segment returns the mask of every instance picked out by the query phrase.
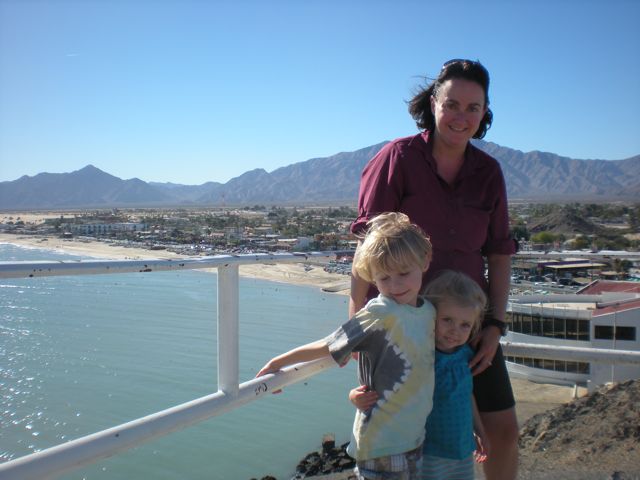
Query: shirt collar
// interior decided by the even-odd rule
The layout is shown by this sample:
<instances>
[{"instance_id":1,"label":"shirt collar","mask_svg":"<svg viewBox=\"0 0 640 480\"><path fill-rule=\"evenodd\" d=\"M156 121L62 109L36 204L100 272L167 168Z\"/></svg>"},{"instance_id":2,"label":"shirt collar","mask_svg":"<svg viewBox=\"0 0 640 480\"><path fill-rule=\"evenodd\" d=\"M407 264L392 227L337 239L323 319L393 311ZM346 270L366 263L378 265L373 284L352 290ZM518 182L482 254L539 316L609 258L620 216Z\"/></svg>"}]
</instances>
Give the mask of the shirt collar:
<instances>
[{"instance_id":1,"label":"shirt collar","mask_svg":"<svg viewBox=\"0 0 640 480\"><path fill-rule=\"evenodd\" d=\"M457 181L474 175L477 170L481 168L481 163L478 157L478 149L470 141L467 145L464 156L465 156L464 162L457 177ZM417 147L425 153L425 159L435 173L437 172L437 168L435 160L432 154L433 144L430 137L430 132L426 130L412 139L411 144L415 143ZM419 139L422 141L417 141Z\"/></svg>"}]
</instances>

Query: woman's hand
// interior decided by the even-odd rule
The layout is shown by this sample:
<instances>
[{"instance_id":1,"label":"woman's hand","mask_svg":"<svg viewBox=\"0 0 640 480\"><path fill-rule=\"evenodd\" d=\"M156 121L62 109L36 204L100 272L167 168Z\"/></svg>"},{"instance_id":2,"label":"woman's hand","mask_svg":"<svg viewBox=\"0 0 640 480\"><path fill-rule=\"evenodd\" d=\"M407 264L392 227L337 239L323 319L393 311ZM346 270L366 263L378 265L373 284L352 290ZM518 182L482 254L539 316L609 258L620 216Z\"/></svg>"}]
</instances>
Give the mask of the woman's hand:
<instances>
[{"instance_id":1,"label":"woman's hand","mask_svg":"<svg viewBox=\"0 0 640 480\"><path fill-rule=\"evenodd\" d=\"M491 365L496 353L501 336L501 332L497 326L488 325L480 331L472 341L471 344L476 351L475 355L470 362L469 366L474 376L480 374Z\"/></svg>"},{"instance_id":2,"label":"woman's hand","mask_svg":"<svg viewBox=\"0 0 640 480\"><path fill-rule=\"evenodd\" d=\"M496 319L504 321L504 313L506 309L509 293L510 285L511 263L511 255L489 254L487 258L489 289L488 297L490 308L489 310ZM480 374L491 365L498 347L501 335L499 328L491 325L486 325L472 341L471 344L476 351L475 355L469 364L474 376Z\"/></svg>"},{"instance_id":3,"label":"woman's hand","mask_svg":"<svg viewBox=\"0 0 640 480\"><path fill-rule=\"evenodd\" d=\"M378 399L378 394L374 391L369 389L369 387L363 385L351 390L349 393L349 399L354 406L359 410L363 412L367 412L374 406Z\"/></svg>"}]
</instances>

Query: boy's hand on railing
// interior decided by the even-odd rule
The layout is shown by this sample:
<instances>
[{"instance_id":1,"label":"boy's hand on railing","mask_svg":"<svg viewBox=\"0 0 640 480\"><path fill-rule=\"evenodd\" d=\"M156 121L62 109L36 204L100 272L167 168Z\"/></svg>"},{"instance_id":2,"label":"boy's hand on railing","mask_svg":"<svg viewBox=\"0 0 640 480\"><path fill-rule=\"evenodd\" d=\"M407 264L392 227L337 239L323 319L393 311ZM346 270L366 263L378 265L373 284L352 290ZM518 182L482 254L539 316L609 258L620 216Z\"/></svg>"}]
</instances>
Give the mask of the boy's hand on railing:
<instances>
[{"instance_id":1,"label":"boy's hand on railing","mask_svg":"<svg viewBox=\"0 0 640 480\"><path fill-rule=\"evenodd\" d=\"M274 373L280 370L280 368L277 368L273 366L271 361L270 361L261 368L258 372L255 377L256 378L263 376L267 374Z\"/></svg>"},{"instance_id":2,"label":"boy's hand on railing","mask_svg":"<svg viewBox=\"0 0 640 480\"><path fill-rule=\"evenodd\" d=\"M378 394L367 386L362 385L352 390L349 393L349 399L354 406L359 410L363 412L369 411L375 404L378 400Z\"/></svg>"},{"instance_id":3,"label":"boy's hand on railing","mask_svg":"<svg viewBox=\"0 0 640 480\"><path fill-rule=\"evenodd\" d=\"M282 369L278 366L274 364L273 360L269 361L266 365L262 367L256 375L255 378L257 378L268 374L275 373L281 370ZM282 389L279 389L272 392L272 394L278 394L282 392Z\"/></svg>"}]
</instances>

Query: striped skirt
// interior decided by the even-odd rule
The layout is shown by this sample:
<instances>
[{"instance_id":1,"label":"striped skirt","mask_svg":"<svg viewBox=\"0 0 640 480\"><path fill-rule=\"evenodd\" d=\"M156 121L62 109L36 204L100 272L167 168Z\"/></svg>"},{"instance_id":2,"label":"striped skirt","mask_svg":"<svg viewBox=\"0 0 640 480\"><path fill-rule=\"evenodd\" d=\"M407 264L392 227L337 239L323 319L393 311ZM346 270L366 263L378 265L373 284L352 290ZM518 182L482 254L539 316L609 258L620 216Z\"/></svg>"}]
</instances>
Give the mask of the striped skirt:
<instances>
[{"instance_id":1,"label":"striped skirt","mask_svg":"<svg viewBox=\"0 0 640 480\"><path fill-rule=\"evenodd\" d=\"M424 455L422 464L421 479L424 480L474 480L474 465L473 454L463 459L453 459Z\"/></svg>"}]
</instances>

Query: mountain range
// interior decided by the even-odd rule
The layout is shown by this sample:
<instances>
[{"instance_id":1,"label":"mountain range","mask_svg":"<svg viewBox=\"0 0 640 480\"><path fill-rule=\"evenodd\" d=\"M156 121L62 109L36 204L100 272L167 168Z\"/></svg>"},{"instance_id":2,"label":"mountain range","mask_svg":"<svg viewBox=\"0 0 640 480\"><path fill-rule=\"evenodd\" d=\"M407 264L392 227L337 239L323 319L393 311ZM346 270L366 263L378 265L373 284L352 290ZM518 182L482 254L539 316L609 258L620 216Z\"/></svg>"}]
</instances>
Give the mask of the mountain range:
<instances>
[{"instance_id":1,"label":"mountain range","mask_svg":"<svg viewBox=\"0 0 640 480\"><path fill-rule=\"evenodd\" d=\"M360 175L364 166L387 142L383 142L352 152L342 152L326 158L316 158L292 164L269 172L260 168L248 171L224 183L208 182L198 185L185 185L170 183L145 182L137 178L122 180L91 165L70 173L41 173L32 177L25 176L13 181L0 182L0 210L68 209L77 208L203 206L274 204L356 204ZM473 141L477 146L498 160L504 173L510 200L541 201L607 201L640 199L640 155L623 160L577 160L550 153L535 151L526 153L489 142Z\"/></svg>"}]
</instances>

